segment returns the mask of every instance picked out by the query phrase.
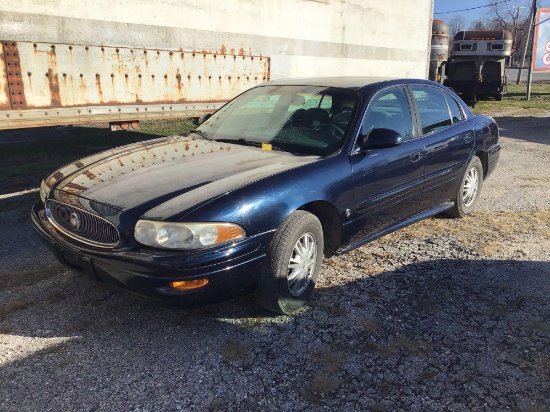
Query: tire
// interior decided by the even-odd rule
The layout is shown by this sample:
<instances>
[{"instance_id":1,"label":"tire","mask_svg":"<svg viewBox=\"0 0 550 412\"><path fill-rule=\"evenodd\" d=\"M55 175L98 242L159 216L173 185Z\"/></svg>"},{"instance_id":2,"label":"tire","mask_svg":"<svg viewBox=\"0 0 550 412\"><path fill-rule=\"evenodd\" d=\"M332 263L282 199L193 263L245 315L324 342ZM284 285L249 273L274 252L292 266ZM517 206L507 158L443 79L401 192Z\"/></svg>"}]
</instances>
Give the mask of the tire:
<instances>
[{"instance_id":1,"label":"tire","mask_svg":"<svg viewBox=\"0 0 550 412\"><path fill-rule=\"evenodd\" d=\"M483 167L479 157L475 156L468 165L455 199L454 206L446 212L447 214L458 218L462 218L471 213L477 205L483 184Z\"/></svg>"},{"instance_id":2,"label":"tire","mask_svg":"<svg viewBox=\"0 0 550 412\"><path fill-rule=\"evenodd\" d=\"M320 272L323 255L323 234L321 224L317 217L307 211L297 210L288 217L276 232L269 246L265 263L256 292L256 298L259 304L269 310L281 314L290 314L301 308L311 296ZM309 261L301 259L304 254Z\"/></svg>"}]
</instances>

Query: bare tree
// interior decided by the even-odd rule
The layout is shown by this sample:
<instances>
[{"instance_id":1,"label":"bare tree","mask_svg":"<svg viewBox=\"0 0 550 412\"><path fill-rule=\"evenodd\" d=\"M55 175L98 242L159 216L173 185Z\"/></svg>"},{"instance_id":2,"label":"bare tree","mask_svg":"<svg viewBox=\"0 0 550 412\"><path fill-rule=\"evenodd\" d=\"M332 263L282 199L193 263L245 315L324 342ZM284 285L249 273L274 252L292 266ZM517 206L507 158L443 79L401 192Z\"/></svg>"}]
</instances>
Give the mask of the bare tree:
<instances>
[{"instance_id":1,"label":"bare tree","mask_svg":"<svg viewBox=\"0 0 550 412\"><path fill-rule=\"evenodd\" d=\"M461 15L455 15L455 16L448 20L447 23L448 28L449 32L449 37L451 43L454 38L454 37L459 31L466 30L466 22L465 18Z\"/></svg>"},{"instance_id":2,"label":"bare tree","mask_svg":"<svg viewBox=\"0 0 550 412\"><path fill-rule=\"evenodd\" d=\"M480 21L475 21L470 24L469 30L477 30L475 31L482 30L489 30L489 28L487 26L487 22L483 20L478 20Z\"/></svg>"},{"instance_id":3,"label":"bare tree","mask_svg":"<svg viewBox=\"0 0 550 412\"><path fill-rule=\"evenodd\" d=\"M530 0L515 0L505 3L495 3L491 4L488 16L488 25L491 30L507 30L512 34L513 44L512 64L517 64L521 58L521 51L525 46L525 42L527 38L529 29L529 13L531 2ZM488 3L492 3L493 0L488 0Z\"/></svg>"}]
</instances>

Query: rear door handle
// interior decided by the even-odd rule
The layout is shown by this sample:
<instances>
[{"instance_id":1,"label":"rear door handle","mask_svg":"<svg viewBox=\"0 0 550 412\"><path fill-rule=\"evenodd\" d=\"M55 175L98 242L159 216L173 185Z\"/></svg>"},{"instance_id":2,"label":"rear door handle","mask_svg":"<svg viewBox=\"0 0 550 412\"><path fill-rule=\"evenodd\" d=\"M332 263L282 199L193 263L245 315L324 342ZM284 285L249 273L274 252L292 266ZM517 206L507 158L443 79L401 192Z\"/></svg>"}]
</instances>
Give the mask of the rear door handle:
<instances>
[{"instance_id":1,"label":"rear door handle","mask_svg":"<svg viewBox=\"0 0 550 412\"><path fill-rule=\"evenodd\" d=\"M420 160L423 156L422 152L421 151L418 151L411 153L410 157L409 157L411 162L416 162Z\"/></svg>"}]
</instances>

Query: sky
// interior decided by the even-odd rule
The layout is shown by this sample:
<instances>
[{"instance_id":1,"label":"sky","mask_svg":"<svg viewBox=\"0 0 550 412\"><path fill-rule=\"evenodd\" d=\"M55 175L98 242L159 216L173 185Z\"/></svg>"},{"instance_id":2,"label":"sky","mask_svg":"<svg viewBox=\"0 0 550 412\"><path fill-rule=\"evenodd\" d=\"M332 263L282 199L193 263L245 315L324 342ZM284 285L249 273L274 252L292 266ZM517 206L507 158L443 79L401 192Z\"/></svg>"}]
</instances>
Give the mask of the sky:
<instances>
[{"instance_id":1,"label":"sky","mask_svg":"<svg viewBox=\"0 0 550 412\"><path fill-rule=\"evenodd\" d=\"M484 8L468 11L463 11L452 13L438 14L438 12L445 12L449 11L460 10L482 6L486 4L486 2L482 0L463 0L459 1L453 0L434 0L434 18L446 21L448 21L457 14L463 16L469 23L482 18L484 14L486 14L489 8Z\"/></svg>"},{"instance_id":2,"label":"sky","mask_svg":"<svg viewBox=\"0 0 550 412\"><path fill-rule=\"evenodd\" d=\"M467 22L468 27L471 22L483 19L490 9L489 7L485 7L467 11L458 11L454 13L436 14L436 13L474 8L501 1L503 0L434 0L434 18L448 21L456 15L462 15ZM527 8L521 10L522 15L528 16L530 8L531 0L511 0L510 3L526 4ZM538 0L541 6L550 8L550 0ZM506 6L506 3L502 3L502 6Z\"/></svg>"}]
</instances>

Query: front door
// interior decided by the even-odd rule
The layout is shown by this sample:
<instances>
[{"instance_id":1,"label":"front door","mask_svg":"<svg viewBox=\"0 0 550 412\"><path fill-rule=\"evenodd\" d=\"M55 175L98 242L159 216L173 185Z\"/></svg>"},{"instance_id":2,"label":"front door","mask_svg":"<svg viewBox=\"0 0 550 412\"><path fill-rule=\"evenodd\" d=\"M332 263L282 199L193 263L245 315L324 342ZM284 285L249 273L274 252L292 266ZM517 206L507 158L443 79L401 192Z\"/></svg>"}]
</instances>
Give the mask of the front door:
<instances>
[{"instance_id":1,"label":"front door","mask_svg":"<svg viewBox=\"0 0 550 412\"><path fill-rule=\"evenodd\" d=\"M360 135L368 139L368 132L374 128L383 128L395 130L401 134L404 142L397 146L378 149L372 149L352 154L350 159L354 182L354 209L351 216L351 220L346 226L346 231L350 237L350 245L359 243L389 228L419 212L421 196L420 186L422 182L424 163L423 141L415 136L407 94L404 87L393 87L379 92L370 103L362 123Z\"/></svg>"}]
</instances>

